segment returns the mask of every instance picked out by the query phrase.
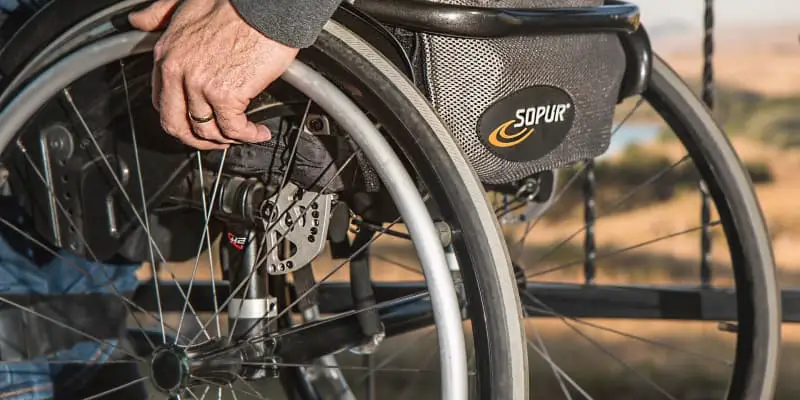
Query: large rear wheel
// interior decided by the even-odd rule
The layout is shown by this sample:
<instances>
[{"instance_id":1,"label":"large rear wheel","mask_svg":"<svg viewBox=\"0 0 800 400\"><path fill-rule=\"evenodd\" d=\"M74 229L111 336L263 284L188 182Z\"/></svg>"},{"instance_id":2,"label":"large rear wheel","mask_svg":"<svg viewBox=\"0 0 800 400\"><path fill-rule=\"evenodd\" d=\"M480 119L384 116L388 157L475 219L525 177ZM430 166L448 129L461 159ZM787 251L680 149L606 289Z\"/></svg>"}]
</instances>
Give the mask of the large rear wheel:
<instances>
[{"instance_id":1,"label":"large rear wheel","mask_svg":"<svg viewBox=\"0 0 800 400\"><path fill-rule=\"evenodd\" d=\"M776 379L781 320L780 297L769 239L749 175L724 132L718 126L707 109L663 60L656 56L647 92L623 102L618 108L616 125L612 130L611 149L603 156L557 172L555 177L531 182L543 199L528 202L525 195L497 194L495 204L505 228L518 273L527 277L522 298L524 310L532 317L526 321L532 374L531 392L534 397L613 398L625 397L670 399L683 398L772 399Z\"/></svg>"},{"instance_id":2,"label":"large rear wheel","mask_svg":"<svg viewBox=\"0 0 800 400\"><path fill-rule=\"evenodd\" d=\"M20 61L10 68L18 73L3 81L0 141L3 146L3 165L13 173L26 172L10 185L11 195L52 223L38 224L36 232L25 232L14 221L2 220L7 226L16 228L31 244L36 234L94 262L95 253L115 257L114 246L123 247L125 228L145 233L144 258L151 267L160 264L170 279L154 279L153 313L130 303L121 294L131 288L107 290L138 318L137 331L155 320L156 336L145 331L147 346L155 348L154 355L137 354L117 345L120 350L160 371L173 360L212 350L188 351L185 346L205 335L215 347L238 332L234 321L227 331L218 316L227 311L229 321L251 319L251 327L284 315L344 265L351 269L351 287L365 279L355 272L359 250L320 276L277 314L260 319L242 311L252 298L238 298L234 268L224 272L231 286L227 298L222 294L211 318L200 316L187 300L198 267L190 268L189 286L179 285L180 272L170 271L148 215L182 206L202 211L199 232L195 241L199 251L213 246L209 219L234 224L219 203L233 192L219 193L220 188L240 177L269 179L269 167L253 169L243 158L260 163L258 155L280 155L292 160L298 138L281 151L247 146L221 154L209 155L156 144L163 136L152 110L147 111L151 36L117 31L108 21L136 3L112 4L106 10L89 1L80 3L53 2L30 22L39 26L61 7L86 10L75 26L55 25L46 35L15 37L4 51ZM355 310L355 314L392 310L433 309L433 313L392 314L404 322L397 329L384 319L385 332L370 336L369 344L379 344L381 335L400 335L414 327L406 319L420 316L437 326L442 381L432 389L449 398L462 398L468 389L466 376L473 376L470 392L477 398L527 399L526 356L522 335L520 306L509 258L497 223L480 184L450 136L421 94L382 56L341 25L331 21L314 47L304 52L285 78L288 85L277 85L253 106L253 117L272 124L277 133L283 126L304 128L312 110L321 117L327 134L357 145L347 158L333 157L336 172L351 171L345 164L376 172L384 192L368 190L369 181L348 195L347 179L303 180L290 166L279 170L290 176L275 188L262 181L283 214L292 214L293 205L280 207L284 192L298 202L310 196L333 196L348 206L360 232L372 230L374 236L367 244L389 231L411 239L428 283L427 295L395 298ZM267 224L245 226L261 240L260 250L269 255L277 246L264 246L275 231L283 242L291 241L290 226L304 225L270 220L262 207L254 208ZM74 151L58 162L33 147L53 126ZM81 173L92 169L102 183L95 186L65 170L63 182L46 179L54 169L77 165L81 153L97 163L82 164ZM159 187L180 170L196 188L176 195L171 184ZM159 290L171 284L183 299L171 324L167 314L174 309ZM298 265L280 261L266 266L275 274L288 267L298 290ZM464 352L460 302L466 305L470 343L468 354ZM291 258L315 241L304 237L305 242L291 242L286 251ZM280 370L305 370L315 364L272 362ZM151 384L170 393L167 377L154 372ZM103 198L109 208L87 208L85 202ZM88 222L88 214L103 216L110 225ZM346 187L337 191L317 182L335 181ZM377 213L359 202L365 199L388 213ZM193 382L200 386L213 378L193 370L200 379ZM402 368L418 377L431 368ZM422 190L410 189L408 175L414 176ZM231 244L254 243L228 234ZM111 238L97 236L101 230L112 226ZM232 390L233 380L211 386ZM251 262L249 277L263 270ZM370 353L376 349L358 345L353 350ZM300 155L297 159L307 167L314 161ZM315 340L323 342L331 338L316 333ZM55 43L59 50L55 55L46 48ZM287 138L300 136L296 131L287 130ZM308 203L301 214L314 213ZM94 238L106 246L92 248ZM239 163L225 160L237 153ZM268 281L280 281L281 274L272 275ZM159 159L171 159L171 164L157 164ZM353 313L321 321L336 321ZM238 289L250 283L242 278ZM439 226L434 231L431 213ZM443 286L430 288L434 280ZM184 347L175 351L172 342ZM379 224L395 227L388 231Z\"/></svg>"}]
</instances>

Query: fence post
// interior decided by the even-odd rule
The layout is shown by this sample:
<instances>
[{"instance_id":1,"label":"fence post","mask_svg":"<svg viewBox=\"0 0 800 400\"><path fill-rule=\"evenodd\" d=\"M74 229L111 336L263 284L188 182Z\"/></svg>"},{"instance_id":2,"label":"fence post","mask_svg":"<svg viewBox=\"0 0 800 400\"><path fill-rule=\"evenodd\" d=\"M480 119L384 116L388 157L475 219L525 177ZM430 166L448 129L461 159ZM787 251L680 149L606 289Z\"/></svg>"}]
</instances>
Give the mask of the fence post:
<instances>
[{"instance_id":1,"label":"fence post","mask_svg":"<svg viewBox=\"0 0 800 400\"><path fill-rule=\"evenodd\" d=\"M713 111L714 105L713 57L714 46L713 45L713 29L714 25L713 10L713 0L705 0L704 27L704 39L703 43L704 59L702 82L702 98L707 107ZM711 269L711 234L709 225L711 216L711 200L707 185L701 180L699 183L699 188L701 199L701 253L700 278L702 287L710 287L712 276Z\"/></svg>"},{"instance_id":2,"label":"fence post","mask_svg":"<svg viewBox=\"0 0 800 400\"><path fill-rule=\"evenodd\" d=\"M585 252L584 269L585 284L593 284L595 280L595 264L596 254L595 231L596 214L595 185L594 160L585 160L585 172L583 184L584 210L585 233L584 238L584 248Z\"/></svg>"}]
</instances>

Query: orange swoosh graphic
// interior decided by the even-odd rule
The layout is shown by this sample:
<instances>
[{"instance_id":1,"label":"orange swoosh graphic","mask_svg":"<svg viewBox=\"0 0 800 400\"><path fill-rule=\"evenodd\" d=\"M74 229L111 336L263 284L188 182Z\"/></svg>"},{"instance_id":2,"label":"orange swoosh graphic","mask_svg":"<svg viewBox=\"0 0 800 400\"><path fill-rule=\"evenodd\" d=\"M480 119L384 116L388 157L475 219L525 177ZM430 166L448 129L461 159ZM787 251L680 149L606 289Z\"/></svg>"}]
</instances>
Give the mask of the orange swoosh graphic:
<instances>
[{"instance_id":1,"label":"orange swoosh graphic","mask_svg":"<svg viewBox=\"0 0 800 400\"><path fill-rule=\"evenodd\" d=\"M510 120L498 126L495 130L491 132L488 138L489 143L496 147L505 148L514 146L525 140L528 136L534 132L534 128L526 128L515 134L508 134L506 131L508 127L514 123L514 120ZM511 141L501 141L499 138L507 140L513 140Z\"/></svg>"}]
</instances>

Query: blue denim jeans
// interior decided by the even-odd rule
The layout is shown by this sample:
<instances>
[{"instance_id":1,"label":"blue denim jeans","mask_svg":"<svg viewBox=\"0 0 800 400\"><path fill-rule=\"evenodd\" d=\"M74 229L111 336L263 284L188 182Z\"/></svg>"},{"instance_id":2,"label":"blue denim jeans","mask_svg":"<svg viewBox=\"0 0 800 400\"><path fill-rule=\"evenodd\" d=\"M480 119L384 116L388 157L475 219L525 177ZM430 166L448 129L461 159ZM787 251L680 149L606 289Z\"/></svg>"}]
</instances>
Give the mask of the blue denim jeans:
<instances>
[{"instance_id":1,"label":"blue denim jeans","mask_svg":"<svg viewBox=\"0 0 800 400\"><path fill-rule=\"evenodd\" d=\"M133 292L138 283L135 272L139 265L109 265L89 262L64 252L45 263L37 265L33 256L34 250L20 250L19 246L12 247L5 237L0 236L0 297L2 293L17 294L31 293L44 294L73 294L96 292L112 293L111 284L121 293ZM38 362L0 364L0 400L37 400L65 396L54 392L54 387L61 389L80 388L99 367L97 363L107 359L117 343L114 339L103 343L90 341L82 342L69 349L51 355ZM65 363L47 363L47 360L76 361L88 361L79 368L65 368Z\"/></svg>"}]
</instances>

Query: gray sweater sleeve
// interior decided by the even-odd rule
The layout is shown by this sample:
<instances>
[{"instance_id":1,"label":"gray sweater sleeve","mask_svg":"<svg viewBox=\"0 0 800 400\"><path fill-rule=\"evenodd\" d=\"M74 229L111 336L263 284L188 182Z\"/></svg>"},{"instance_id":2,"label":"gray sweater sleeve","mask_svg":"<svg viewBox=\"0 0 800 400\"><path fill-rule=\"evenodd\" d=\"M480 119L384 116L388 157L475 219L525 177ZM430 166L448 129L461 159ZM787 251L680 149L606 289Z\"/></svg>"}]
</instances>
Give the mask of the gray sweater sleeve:
<instances>
[{"instance_id":1,"label":"gray sweater sleeve","mask_svg":"<svg viewBox=\"0 0 800 400\"><path fill-rule=\"evenodd\" d=\"M230 0L233 5L246 22L263 34L271 39L294 48L304 48L310 46L321 32L323 26L341 2L341 0Z\"/></svg>"}]
</instances>

